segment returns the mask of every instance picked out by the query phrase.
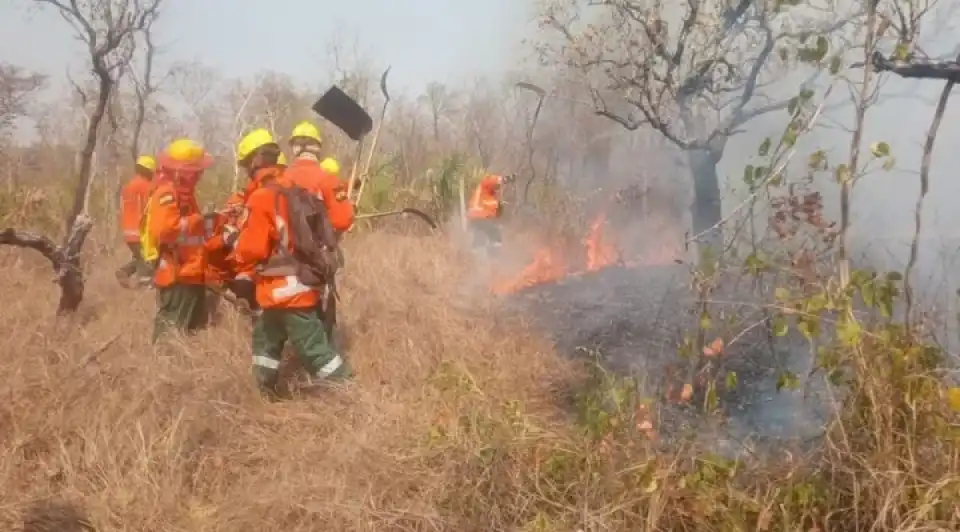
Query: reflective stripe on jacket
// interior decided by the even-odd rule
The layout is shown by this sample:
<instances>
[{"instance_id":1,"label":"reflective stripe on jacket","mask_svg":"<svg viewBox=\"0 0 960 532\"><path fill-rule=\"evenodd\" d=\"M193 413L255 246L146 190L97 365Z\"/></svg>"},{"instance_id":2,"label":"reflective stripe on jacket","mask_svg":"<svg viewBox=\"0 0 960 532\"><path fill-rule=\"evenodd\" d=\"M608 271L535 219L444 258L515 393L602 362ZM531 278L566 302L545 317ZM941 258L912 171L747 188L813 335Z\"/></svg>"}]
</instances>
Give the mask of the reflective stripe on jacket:
<instances>
[{"instance_id":1,"label":"reflective stripe on jacket","mask_svg":"<svg viewBox=\"0 0 960 532\"><path fill-rule=\"evenodd\" d=\"M147 228L156 239L159 247L159 258L154 277L154 283L161 288L175 284L204 284L207 264L205 244L206 240L206 224L194 201L185 201L178 197L173 185L169 183L162 183L154 190L149 204L150 212L149 223Z\"/></svg>"}]
</instances>

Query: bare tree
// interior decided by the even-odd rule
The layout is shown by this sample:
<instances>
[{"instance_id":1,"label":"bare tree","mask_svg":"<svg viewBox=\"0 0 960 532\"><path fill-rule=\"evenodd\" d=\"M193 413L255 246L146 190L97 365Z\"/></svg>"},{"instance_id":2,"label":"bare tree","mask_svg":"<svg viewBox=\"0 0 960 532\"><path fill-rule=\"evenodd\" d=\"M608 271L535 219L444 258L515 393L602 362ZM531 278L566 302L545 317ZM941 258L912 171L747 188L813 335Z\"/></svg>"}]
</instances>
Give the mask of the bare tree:
<instances>
[{"instance_id":1,"label":"bare tree","mask_svg":"<svg viewBox=\"0 0 960 532\"><path fill-rule=\"evenodd\" d=\"M454 103L453 96L449 90L444 84L437 82L432 82L427 85L425 92L420 98L427 106L430 112L434 142L439 144L440 140L440 123L445 113L451 109Z\"/></svg>"},{"instance_id":2,"label":"bare tree","mask_svg":"<svg viewBox=\"0 0 960 532\"><path fill-rule=\"evenodd\" d=\"M46 78L39 74L29 72L17 66L9 64L0 64L0 133L5 132L18 119L27 114L29 101L44 84Z\"/></svg>"},{"instance_id":3,"label":"bare tree","mask_svg":"<svg viewBox=\"0 0 960 532\"><path fill-rule=\"evenodd\" d=\"M141 31L144 45L143 56L143 63L139 74L134 68L134 61L128 62L127 67L133 82L136 99L135 111L132 125L133 129L130 141L131 159L136 160L140 153L140 142L150 100L159 89L162 80L169 76L169 72L158 83L154 77L154 66L157 49L154 41L153 24L157 19L160 13L159 7L153 11L152 15L144 21L144 25Z\"/></svg>"},{"instance_id":4,"label":"bare tree","mask_svg":"<svg viewBox=\"0 0 960 532\"><path fill-rule=\"evenodd\" d=\"M78 0L33 0L36 5L55 7L63 18L74 28L77 38L86 45L92 72L97 82L95 106L87 125L85 142L80 153L77 174L77 186L72 207L66 219L66 233L61 244L57 245L49 237L8 229L0 231L0 243L34 249L46 257L54 267L61 290L58 314L71 313L79 307L84 294L84 281L79 258L80 251L92 225L92 220L86 215L87 191L90 185L93 160L97 145L99 130L112 94L116 87L116 77L129 61L133 53L135 44L134 35L149 26L157 16L161 0L103 0L95 2L82 2Z\"/></svg>"},{"instance_id":5,"label":"bare tree","mask_svg":"<svg viewBox=\"0 0 960 532\"><path fill-rule=\"evenodd\" d=\"M827 39L852 21L828 0L805 2L768 2L713 0L687 0L683 2L661 2L638 0L554 0L546 3L540 19L546 38L538 46L545 63L562 65L585 80L596 112L631 131L648 125L685 151L694 183L693 231L712 247L720 237L721 195L717 168L729 138L754 117L786 108L789 100L771 101L765 98L762 90L788 71L784 68L795 59L812 62L824 62L831 43Z\"/></svg>"}]
</instances>

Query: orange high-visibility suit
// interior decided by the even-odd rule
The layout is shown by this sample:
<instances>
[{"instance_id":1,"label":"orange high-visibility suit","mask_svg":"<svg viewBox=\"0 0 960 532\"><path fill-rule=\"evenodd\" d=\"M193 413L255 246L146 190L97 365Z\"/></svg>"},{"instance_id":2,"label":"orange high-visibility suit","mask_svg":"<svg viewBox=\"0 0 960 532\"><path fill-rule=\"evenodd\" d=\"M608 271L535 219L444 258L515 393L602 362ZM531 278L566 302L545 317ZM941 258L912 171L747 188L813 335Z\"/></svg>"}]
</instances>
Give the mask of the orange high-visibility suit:
<instances>
[{"instance_id":1,"label":"orange high-visibility suit","mask_svg":"<svg viewBox=\"0 0 960 532\"><path fill-rule=\"evenodd\" d=\"M353 225L355 217L355 210L353 205L349 200L347 189L347 183L341 180L337 176L322 169L319 162L310 157L298 157L286 170L285 175L290 181L316 195L322 199L326 208L329 219L334 230L340 233L346 232Z\"/></svg>"},{"instance_id":2,"label":"orange high-visibility suit","mask_svg":"<svg viewBox=\"0 0 960 532\"><path fill-rule=\"evenodd\" d=\"M205 245L206 241L206 225L195 198L191 196L179 197L174 183L167 181L158 184L151 197L151 213L149 229L157 239L160 251L160 257L154 275L154 284L159 287L168 287L174 284L202 285L206 282L205 272L207 264Z\"/></svg>"},{"instance_id":3,"label":"orange high-visibility suit","mask_svg":"<svg viewBox=\"0 0 960 532\"><path fill-rule=\"evenodd\" d=\"M479 183L472 194L468 205L467 214L474 237L474 246L488 245L497 246L501 244L502 238L498 220L502 213L502 204L500 198L500 193L504 178L498 175L487 175Z\"/></svg>"},{"instance_id":4,"label":"orange high-visibility suit","mask_svg":"<svg viewBox=\"0 0 960 532\"><path fill-rule=\"evenodd\" d=\"M131 254L131 260L116 271L117 280L124 286L131 287L130 280L132 275L137 274L136 285L148 284L151 276L151 268L143 259L140 244L140 227L145 208L153 186L150 175L144 174L151 169L140 166L135 176L123 186L120 192L121 207L120 212L120 225L124 240ZM149 158L141 157L141 162Z\"/></svg>"},{"instance_id":5,"label":"orange high-visibility suit","mask_svg":"<svg viewBox=\"0 0 960 532\"><path fill-rule=\"evenodd\" d=\"M140 240L140 224L146 205L151 193L152 183L148 177L137 174L123 186L120 193L121 203L121 215L120 223L125 242L139 246Z\"/></svg>"},{"instance_id":6,"label":"orange high-visibility suit","mask_svg":"<svg viewBox=\"0 0 960 532\"><path fill-rule=\"evenodd\" d=\"M502 182L501 176L493 175L488 175L482 179L475 189L469 202L467 215L470 220L483 220L492 219L500 217L501 212L500 189Z\"/></svg>"},{"instance_id":7,"label":"orange high-visibility suit","mask_svg":"<svg viewBox=\"0 0 960 532\"><path fill-rule=\"evenodd\" d=\"M237 263L234 252L225 246L225 239L224 228L231 225L233 230L242 230L245 223L245 204L247 196L256 188L250 184L245 190L233 193L227 200L225 204L225 213L218 218L221 223L214 238L219 244L224 246L217 251L211 253L209 270L239 298L245 301L251 310L257 311L258 307L255 296L253 282L255 265L248 265L242 266Z\"/></svg>"},{"instance_id":8,"label":"orange high-visibility suit","mask_svg":"<svg viewBox=\"0 0 960 532\"><path fill-rule=\"evenodd\" d=\"M149 217L145 228L156 242L158 254L153 280L157 290L158 307L154 325L153 342L157 341L163 333L172 328L188 331L201 327L206 320L207 238L212 229L201 213L195 195L196 186L204 171L212 162L212 158L197 144L187 139L178 139L170 144L160 159L160 164L156 174L156 185L148 201Z\"/></svg>"},{"instance_id":9,"label":"orange high-visibility suit","mask_svg":"<svg viewBox=\"0 0 960 532\"><path fill-rule=\"evenodd\" d=\"M277 204L277 192L265 185L275 183L280 186L292 186L292 181L283 178L278 168L267 168L257 171L252 181L255 188L249 195L246 202L246 218L234 248L233 257L240 271L251 271L258 265L266 262L273 254L276 246L282 245L292 252L293 247L282 227L287 225L286 203L282 200ZM254 278L257 302L262 309L312 309L317 307L320 296L319 291L301 283L296 276L280 277L267 277L258 275Z\"/></svg>"}]
</instances>

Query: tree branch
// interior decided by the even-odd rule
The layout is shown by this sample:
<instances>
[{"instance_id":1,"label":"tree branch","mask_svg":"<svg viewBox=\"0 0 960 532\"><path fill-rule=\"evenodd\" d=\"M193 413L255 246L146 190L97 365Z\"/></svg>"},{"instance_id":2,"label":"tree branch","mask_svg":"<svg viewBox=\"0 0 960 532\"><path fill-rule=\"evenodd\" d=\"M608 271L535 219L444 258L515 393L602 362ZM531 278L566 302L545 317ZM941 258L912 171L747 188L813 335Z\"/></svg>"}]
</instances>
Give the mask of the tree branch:
<instances>
[{"instance_id":1,"label":"tree branch","mask_svg":"<svg viewBox=\"0 0 960 532\"><path fill-rule=\"evenodd\" d=\"M956 83L960 81L960 64L957 60L947 61L931 61L912 58L907 60L902 60L884 57L879 51L875 51L871 59L872 66L879 72L890 72L903 78L922 79L937 79Z\"/></svg>"}]
</instances>

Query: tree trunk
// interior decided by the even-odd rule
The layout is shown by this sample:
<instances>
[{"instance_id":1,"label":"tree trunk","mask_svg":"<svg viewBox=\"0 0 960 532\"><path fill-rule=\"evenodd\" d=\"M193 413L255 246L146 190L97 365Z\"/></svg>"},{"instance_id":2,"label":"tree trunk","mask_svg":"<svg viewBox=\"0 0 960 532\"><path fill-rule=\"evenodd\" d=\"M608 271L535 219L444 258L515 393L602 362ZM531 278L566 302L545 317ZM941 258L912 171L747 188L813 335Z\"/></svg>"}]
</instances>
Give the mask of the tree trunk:
<instances>
[{"instance_id":1,"label":"tree trunk","mask_svg":"<svg viewBox=\"0 0 960 532\"><path fill-rule=\"evenodd\" d=\"M99 130L110 97L112 86L112 78L104 65L94 69L99 77L98 98L95 109L90 118L88 125L85 144L81 152L78 176L78 183L71 212L66 221L67 239L69 237L77 219L84 210L92 172L92 162L97 143Z\"/></svg>"},{"instance_id":2,"label":"tree trunk","mask_svg":"<svg viewBox=\"0 0 960 532\"><path fill-rule=\"evenodd\" d=\"M70 228L62 246L58 246L49 238L29 232L20 231L10 228L0 231L0 245L8 245L35 250L49 260L57 277L55 281L62 289L57 314L62 315L76 311L82 301L84 293L84 280L79 260L80 251L92 225L90 218L81 214Z\"/></svg>"},{"instance_id":3,"label":"tree trunk","mask_svg":"<svg viewBox=\"0 0 960 532\"><path fill-rule=\"evenodd\" d=\"M720 225L722 217L721 197L717 167L723 153L707 150L692 150L687 152L687 160L694 184L694 200L691 206L692 232L691 236L700 235L697 240L698 249L702 254L708 247L713 250L714 256L718 255L723 246L722 229Z\"/></svg>"}]
</instances>

